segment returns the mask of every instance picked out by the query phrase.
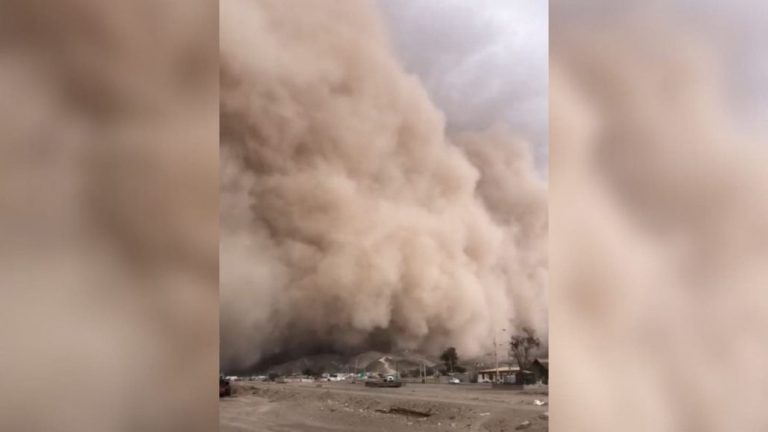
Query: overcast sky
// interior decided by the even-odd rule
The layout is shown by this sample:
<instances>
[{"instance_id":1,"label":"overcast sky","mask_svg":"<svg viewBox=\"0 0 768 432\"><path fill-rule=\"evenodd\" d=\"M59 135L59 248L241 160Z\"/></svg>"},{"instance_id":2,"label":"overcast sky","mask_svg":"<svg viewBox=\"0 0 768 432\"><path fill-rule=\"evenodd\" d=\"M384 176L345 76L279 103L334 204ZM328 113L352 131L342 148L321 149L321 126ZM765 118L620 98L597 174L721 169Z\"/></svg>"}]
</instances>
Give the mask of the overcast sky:
<instances>
[{"instance_id":1,"label":"overcast sky","mask_svg":"<svg viewBox=\"0 0 768 432\"><path fill-rule=\"evenodd\" d=\"M446 113L449 129L481 129L498 122L504 122L535 146L538 166L545 172L547 163L548 97L548 1L541 0L376 0L388 25L393 42L406 69L421 78L433 100Z\"/></svg>"}]
</instances>

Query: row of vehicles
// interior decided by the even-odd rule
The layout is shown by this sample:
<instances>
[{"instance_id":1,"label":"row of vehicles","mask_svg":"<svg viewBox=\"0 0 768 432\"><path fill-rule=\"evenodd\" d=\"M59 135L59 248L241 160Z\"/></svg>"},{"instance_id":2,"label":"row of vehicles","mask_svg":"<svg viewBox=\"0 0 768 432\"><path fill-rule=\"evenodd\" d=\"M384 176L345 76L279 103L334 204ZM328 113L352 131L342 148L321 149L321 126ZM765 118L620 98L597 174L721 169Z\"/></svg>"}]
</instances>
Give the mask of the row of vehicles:
<instances>
[{"instance_id":1,"label":"row of vehicles","mask_svg":"<svg viewBox=\"0 0 768 432\"><path fill-rule=\"evenodd\" d=\"M360 374L361 375L347 374L324 374L316 379L320 381L336 382L352 380L357 381L364 381L366 387L379 387L394 388L401 387L405 384L399 378L394 375ZM221 375L219 381L219 397L227 397L233 395L233 382L238 381L267 381L270 379L266 376L254 376L245 378L234 376L226 376ZM451 377L448 382L451 384L460 384L461 380L455 377ZM289 382L282 377L275 380L276 382L283 383Z\"/></svg>"}]
</instances>

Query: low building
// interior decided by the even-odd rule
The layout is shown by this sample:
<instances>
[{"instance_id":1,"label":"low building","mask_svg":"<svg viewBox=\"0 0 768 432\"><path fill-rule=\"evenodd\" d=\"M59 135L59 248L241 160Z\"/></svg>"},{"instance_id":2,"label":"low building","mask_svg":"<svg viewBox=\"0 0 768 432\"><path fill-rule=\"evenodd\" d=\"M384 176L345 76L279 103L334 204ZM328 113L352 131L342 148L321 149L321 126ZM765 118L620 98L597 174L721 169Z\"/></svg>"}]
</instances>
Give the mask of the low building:
<instances>
[{"instance_id":1,"label":"low building","mask_svg":"<svg viewBox=\"0 0 768 432\"><path fill-rule=\"evenodd\" d=\"M493 383L516 384L520 385L525 384L534 384L538 381L537 376L534 372L526 370L522 372L518 366L506 366L502 367L482 370L478 371L477 380L478 383Z\"/></svg>"},{"instance_id":2,"label":"low building","mask_svg":"<svg viewBox=\"0 0 768 432\"><path fill-rule=\"evenodd\" d=\"M520 372L520 368L516 366L506 366L502 367L489 369L477 370L477 381L481 383L486 382L505 382L506 377L510 377L514 376Z\"/></svg>"}]
</instances>

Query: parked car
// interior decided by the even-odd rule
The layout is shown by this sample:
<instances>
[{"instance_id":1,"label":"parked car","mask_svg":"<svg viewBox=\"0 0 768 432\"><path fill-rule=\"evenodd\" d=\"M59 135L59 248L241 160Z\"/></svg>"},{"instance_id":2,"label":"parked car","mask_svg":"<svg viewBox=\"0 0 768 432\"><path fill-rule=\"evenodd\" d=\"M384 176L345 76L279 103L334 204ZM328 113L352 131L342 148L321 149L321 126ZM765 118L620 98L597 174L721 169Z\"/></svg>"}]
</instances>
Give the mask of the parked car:
<instances>
[{"instance_id":1,"label":"parked car","mask_svg":"<svg viewBox=\"0 0 768 432\"><path fill-rule=\"evenodd\" d=\"M368 380L364 383L366 387L392 387L394 388L401 387L405 384L401 381L393 378L392 379L374 380Z\"/></svg>"},{"instance_id":2,"label":"parked car","mask_svg":"<svg viewBox=\"0 0 768 432\"><path fill-rule=\"evenodd\" d=\"M224 377L220 377L219 384L219 393L220 397L227 397L232 395L232 387L230 382L228 379Z\"/></svg>"},{"instance_id":3,"label":"parked car","mask_svg":"<svg viewBox=\"0 0 768 432\"><path fill-rule=\"evenodd\" d=\"M448 382L450 383L448 384L460 384L461 382L461 380L460 379L455 377L451 377Z\"/></svg>"}]
</instances>

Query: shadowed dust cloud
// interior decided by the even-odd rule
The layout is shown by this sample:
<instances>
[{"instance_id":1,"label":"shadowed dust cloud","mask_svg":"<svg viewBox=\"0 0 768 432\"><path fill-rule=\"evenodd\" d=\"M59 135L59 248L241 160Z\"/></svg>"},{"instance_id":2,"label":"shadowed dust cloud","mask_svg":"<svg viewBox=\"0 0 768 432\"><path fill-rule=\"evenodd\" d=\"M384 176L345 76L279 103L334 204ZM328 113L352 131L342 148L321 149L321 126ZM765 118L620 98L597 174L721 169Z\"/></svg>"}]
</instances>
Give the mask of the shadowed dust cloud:
<instances>
[{"instance_id":1,"label":"shadowed dust cloud","mask_svg":"<svg viewBox=\"0 0 768 432\"><path fill-rule=\"evenodd\" d=\"M433 353L453 344L464 356L480 355L490 350L493 333L531 325L546 339L547 317L546 278L547 188L534 167L528 144L500 125L489 130L446 136L444 115L433 105L418 78L402 71L372 2L229 1L221 2L221 196L221 357L223 369L247 368L263 358L288 352L298 355L318 350L357 351L374 348L410 349Z\"/></svg>"}]
</instances>

